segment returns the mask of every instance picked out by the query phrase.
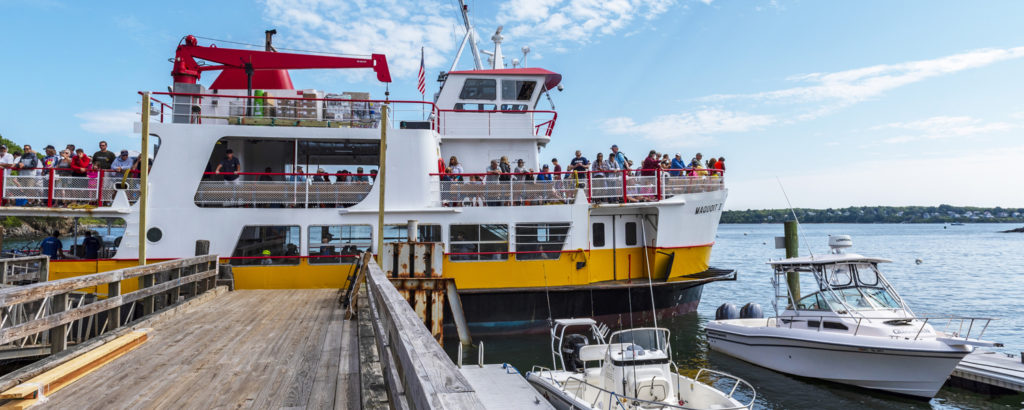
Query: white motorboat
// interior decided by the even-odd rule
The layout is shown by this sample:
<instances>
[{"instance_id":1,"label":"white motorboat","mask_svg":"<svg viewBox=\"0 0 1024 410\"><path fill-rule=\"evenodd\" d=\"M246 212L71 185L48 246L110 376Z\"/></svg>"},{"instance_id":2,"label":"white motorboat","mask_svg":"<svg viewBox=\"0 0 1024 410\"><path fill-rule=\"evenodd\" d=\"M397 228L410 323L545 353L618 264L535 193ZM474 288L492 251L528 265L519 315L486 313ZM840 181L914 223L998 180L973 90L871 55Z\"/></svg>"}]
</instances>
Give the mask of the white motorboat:
<instances>
[{"instance_id":1,"label":"white motorboat","mask_svg":"<svg viewBox=\"0 0 1024 410\"><path fill-rule=\"evenodd\" d=\"M756 318L745 308L742 317L710 321L706 327L710 349L780 372L913 396L929 398L934 396L963 357L971 352L974 346L996 346L1000 344L980 340L991 319L954 316L916 316L879 270L877 265L890 260L844 253L843 249L853 245L848 235L829 237L832 254L769 261L775 272L773 282L777 298L773 301L776 317ZM813 275L817 290L801 296L792 279L801 273Z\"/></svg>"},{"instance_id":2,"label":"white motorboat","mask_svg":"<svg viewBox=\"0 0 1024 410\"><path fill-rule=\"evenodd\" d=\"M536 365L526 376L527 380L558 409L750 409L757 394L749 383L731 375L707 369L700 369L694 378L683 376L673 361L669 341L670 331L663 328L637 328L614 332L605 342L609 329L589 318L556 320L551 330L553 370ZM577 333L566 334L566 330L588 328L590 337ZM741 392L749 394L749 400L742 402L734 395ZM722 390L697 380L714 379L714 384ZM588 363L596 362L596 366L588 367Z\"/></svg>"}]
</instances>

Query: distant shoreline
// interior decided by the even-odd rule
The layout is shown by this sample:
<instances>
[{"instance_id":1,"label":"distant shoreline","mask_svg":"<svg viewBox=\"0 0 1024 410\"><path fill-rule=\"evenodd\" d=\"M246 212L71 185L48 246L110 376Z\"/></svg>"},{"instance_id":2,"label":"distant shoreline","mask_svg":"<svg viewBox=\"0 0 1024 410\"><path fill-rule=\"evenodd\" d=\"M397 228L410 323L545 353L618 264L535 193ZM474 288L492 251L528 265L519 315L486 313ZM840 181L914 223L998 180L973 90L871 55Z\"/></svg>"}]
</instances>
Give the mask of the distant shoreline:
<instances>
[{"instance_id":1,"label":"distant shoreline","mask_svg":"<svg viewBox=\"0 0 1024 410\"><path fill-rule=\"evenodd\" d=\"M778 223L793 219L794 212L801 223L849 223L868 224L891 223L912 223L916 224L931 223L1024 223L1024 208L980 207L962 207L947 205L937 206L907 206L903 207L883 206L813 209L803 208L791 209L773 209L734 211L723 211L720 223L725 224L752 223Z\"/></svg>"}]
</instances>

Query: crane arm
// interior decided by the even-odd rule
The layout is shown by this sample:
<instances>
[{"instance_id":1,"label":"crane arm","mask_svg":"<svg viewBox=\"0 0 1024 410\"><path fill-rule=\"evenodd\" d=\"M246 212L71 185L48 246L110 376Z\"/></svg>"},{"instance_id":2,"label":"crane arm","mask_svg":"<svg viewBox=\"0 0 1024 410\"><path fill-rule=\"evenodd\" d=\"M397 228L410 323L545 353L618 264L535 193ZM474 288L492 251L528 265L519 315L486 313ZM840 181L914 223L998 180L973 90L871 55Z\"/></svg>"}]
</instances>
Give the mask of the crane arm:
<instances>
[{"instance_id":1,"label":"crane arm","mask_svg":"<svg viewBox=\"0 0 1024 410\"><path fill-rule=\"evenodd\" d=\"M392 82L386 59L383 54L373 54L368 58L359 58L315 55L221 48L213 46L199 46L195 38L190 35L177 48L172 74L175 82L196 83L200 77L200 72L228 68L249 68L256 70L297 69L373 68L377 75L377 79L382 82ZM201 66L196 62L196 58L220 64L220 66Z\"/></svg>"}]
</instances>

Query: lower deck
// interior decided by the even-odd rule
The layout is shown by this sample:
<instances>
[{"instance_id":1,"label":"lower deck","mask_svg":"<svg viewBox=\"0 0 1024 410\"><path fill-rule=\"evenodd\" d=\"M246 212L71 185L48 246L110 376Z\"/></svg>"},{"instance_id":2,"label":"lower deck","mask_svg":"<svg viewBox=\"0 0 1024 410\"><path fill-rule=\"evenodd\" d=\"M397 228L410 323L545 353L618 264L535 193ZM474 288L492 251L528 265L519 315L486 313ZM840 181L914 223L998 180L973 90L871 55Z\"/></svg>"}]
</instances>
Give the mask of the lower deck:
<instances>
[{"instance_id":1,"label":"lower deck","mask_svg":"<svg viewBox=\"0 0 1024 410\"><path fill-rule=\"evenodd\" d=\"M45 406L51 408L328 408L358 408L360 394L355 322L343 320L344 311L338 306L338 290L317 289L313 290L238 290L215 298L169 321L156 325L148 335L150 340L133 351L50 396Z\"/></svg>"}]
</instances>

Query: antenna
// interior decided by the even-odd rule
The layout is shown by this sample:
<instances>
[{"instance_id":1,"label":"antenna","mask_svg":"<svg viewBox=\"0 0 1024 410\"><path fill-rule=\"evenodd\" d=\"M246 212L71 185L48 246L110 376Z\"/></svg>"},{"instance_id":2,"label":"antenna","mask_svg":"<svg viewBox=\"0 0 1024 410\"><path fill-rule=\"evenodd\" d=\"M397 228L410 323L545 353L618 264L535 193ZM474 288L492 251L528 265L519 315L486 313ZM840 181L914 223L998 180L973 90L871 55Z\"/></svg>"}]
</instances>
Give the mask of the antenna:
<instances>
[{"instance_id":1,"label":"antenna","mask_svg":"<svg viewBox=\"0 0 1024 410\"><path fill-rule=\"evenodd\" d=\"M814 259L813 253L807 242L806 238L800 228L800 224L794 209L786 192L780 178L776 177L777 181L784 196L786 200L788 206L794 219L797 223L797 228L799 232L799 235L812 260Z\"/></svg>"},{"instance_id":2,"label":"antenna","mask_svg":"<svg viewBox=\"0 0 1024 410\"><path fill-rule=\"evenodd\" d=\"M490 39L494 42L494 51L493 55L494 59L492 69L504 69L504 62L501 49L501 44L503 40L503 36L500 35L503 29L503 25L499 25L496 30L495 34Z\"/></svg>"},{"instance_id":3,"label":"antenna","mask_svg":"<svg viewBox=\"0 0 1024 410\"><path fill-rule=\"evenodd\" d=\"M522 46L521 50L523 54L522 61L522 67L525 68L527 67L527 56L530 51L530 47L528 46Z\"/></svg>"}]
</instances>

